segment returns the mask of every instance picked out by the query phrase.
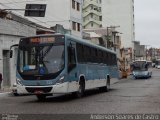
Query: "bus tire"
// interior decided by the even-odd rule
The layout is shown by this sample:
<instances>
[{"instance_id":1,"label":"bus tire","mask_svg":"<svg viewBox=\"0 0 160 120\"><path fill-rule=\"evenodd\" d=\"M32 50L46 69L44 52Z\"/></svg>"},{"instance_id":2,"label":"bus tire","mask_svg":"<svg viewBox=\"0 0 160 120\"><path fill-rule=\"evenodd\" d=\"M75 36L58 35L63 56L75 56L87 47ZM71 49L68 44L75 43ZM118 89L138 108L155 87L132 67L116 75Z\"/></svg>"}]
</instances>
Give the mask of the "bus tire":
<instances>
[{"instance_id":1,"label":"bus tire","mask_svg":"<svg viewBox=\"0 0 160 120\"><path fill-rule=\"evenodd\" d=\"M78 98L80 98L84 96L85 90L85 81L84 80L80 80L79 85L78 91L73 94Z\"/></svg>"},{"instance_id":2,"label":"bus tire","mask_svg":"<svg viewBox=\"0 0 160 120\"><path fill-rule=\"evenodd\" d=\"M19 96L19 94L17 93L13 93L14 96Z\"/></svg>"},{"instance_id":3,"label":"bus tire","mask_svg":"<svg viewBox=\"0 0 160 120\"><path fill-rule=\"evenodd\" d=\"M36 95L36 96L39 102L40 101L45 101L46 99L46 95L42 94L40 95Z\"/></svg>"},{"instance_id":4,"label":"bus tire","mask_svg":"<svg viewBox=\"0 0 160 120\"><path fill-rule=\"evenodd\" d=\"M100 87L99 90L103 92L108 92L110 88L110 77L111 76L107 75L106 86Z\"/></svg>"},{"instance_id":5,"label":"bus tire","mask_svg":"<svg viewBox=\"0 0 160 120\"><path fill-rule=\"evenodd\" d=\"M106 84L107 88L106 86L106 91L107 93L110 89L110 77L111 76L107 75L107 86Z\"/></svg>"}]
</instances>

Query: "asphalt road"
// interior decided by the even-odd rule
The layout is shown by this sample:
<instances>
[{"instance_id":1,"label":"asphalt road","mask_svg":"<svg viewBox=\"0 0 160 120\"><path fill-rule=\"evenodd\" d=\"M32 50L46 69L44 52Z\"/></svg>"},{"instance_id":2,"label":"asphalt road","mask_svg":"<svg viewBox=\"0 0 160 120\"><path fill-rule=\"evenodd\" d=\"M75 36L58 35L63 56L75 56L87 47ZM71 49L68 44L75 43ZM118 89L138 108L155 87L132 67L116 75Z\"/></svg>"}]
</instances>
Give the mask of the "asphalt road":
<instances>
[{"instance_id":1,"label":"asphalt road","mask_svg":"<svg viewBox=\"0 0 160 120\"><path fill-rule=\"evenodd\" d=\"M102 93L97 89L89 91L87 91L85 97L84 97L80 99L75 98L71 95L67 95L56 97L50 97L44 102L39 102L35 96L21 96L15 97L11 95L6 95L0 96L0 114L94 114L92 113L101 114L107 114L112 113L125 114L130 113L134 114L143 113L160 113L160 70L156 69L153 69L153 74L152 78L148 79L140 79L134 80L130 78L121 80L121 81L111 86L111 91Z\"/></svg>"}]
</instances>

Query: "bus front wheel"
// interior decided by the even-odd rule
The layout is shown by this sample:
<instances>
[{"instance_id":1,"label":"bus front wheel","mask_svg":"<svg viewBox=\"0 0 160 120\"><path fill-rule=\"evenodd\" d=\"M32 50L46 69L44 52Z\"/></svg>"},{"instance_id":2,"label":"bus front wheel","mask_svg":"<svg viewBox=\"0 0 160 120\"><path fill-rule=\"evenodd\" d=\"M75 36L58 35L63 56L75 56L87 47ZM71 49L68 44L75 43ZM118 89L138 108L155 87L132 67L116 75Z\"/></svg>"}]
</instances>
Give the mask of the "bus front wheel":
<instances>
[{"instance_id":1,"label":"bus front wheel","mask_svg":"<svg viewBox=\"0 0 160 120\"><path fill-rule=\"evenodd\" d=\"M39 102L40 101L45 101L46 99L46 95L42 95L44 94L40 95L36 95L36 96Z\"/></svg>"},{"instance_id":2,"label":"bus front wheel","mask_svg":"<svg viewBox=\"0 0 160 120\"><path fill-rule=\"evenodd\" d=\"M84 96L85 88L85 82L84 81L80 81L79 83L79 87L77 92L73 93L74 96L78 98L80 98Z\"/></svg>"}]
</instances>

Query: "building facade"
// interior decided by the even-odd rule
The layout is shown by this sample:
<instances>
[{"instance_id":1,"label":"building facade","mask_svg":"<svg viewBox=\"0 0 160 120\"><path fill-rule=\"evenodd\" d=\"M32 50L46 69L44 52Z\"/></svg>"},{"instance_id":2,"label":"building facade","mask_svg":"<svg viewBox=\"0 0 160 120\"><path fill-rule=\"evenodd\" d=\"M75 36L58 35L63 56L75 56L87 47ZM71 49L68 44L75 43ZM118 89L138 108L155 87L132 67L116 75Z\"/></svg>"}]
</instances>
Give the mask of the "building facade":
<instances>
[{"instance_id":1,"label":"building facade","mask_svg":"<svg viewBox=\"0 0 160 120\"><path fill-rule=\"evenodd\" d=\"M1 3L2 3L0 6L1 8L20 9L24 9L27 3L28 4L46 4L46 10L45 17L25 17L28 19L34 22L42 25L48 27L52 27L56 25L57 24L63 25L64 28L69 30L71 31L70 33L75 36L82 37L82 7L83 1L81 0L51 0L37 1L33 1L23 0L23 2L20 0L15 1L17 2L13 2L13 0L8 0L7 2L4 0L2 0ZM16 14L24 16L24 11L11 11L13 12L17 13ZM7 4L8 3L10 4Z\"/></svg>"},{"instance_id":2,"label":"building facade","mask_svg":"<svg viewBox=\"0 0 160 120\"><path fill-rule=\"evenodd\" d=\"M134 41L133 44L134 42L134 47L133 54L134 52L133 56L134 55L133 59L134 61L137 60L142 60L146 59L146 50L145 45L140 45L140 41Z\"/></svg>"},{"instance_id":3,"label":"building facade","mask_svg":"<svg viewBox=\"0 0 160 120\"><path fill-rule=\"evenodd\" d=\"M121 26L117 28L118 30L119 31L123 33L121 36L122 36L122 47L128 48L131 47L133 48L133 43L131 42L135 40L135 33L134 28L135 30L134 19L134 0L102 0L102 25L103 27L114 26Z\"/></svg>"},{"instance_id":4,"label":"building facade","mask_svg":"<svg viewBox=\"0 0 160 120\"><path fill-rule=\"evenodd\" d=\"M118 59L120 56L120 51L119 51L121 47L121 36L119 34L115 34L115 33L119 33L114 29L101 28L97 28L95 29L85 29L83 30L84 32L89 34L90 36L90 40L91 42L96 44L107 48L116 52L117 54ZM107 34L108 33L110 34Z\"/></svg>"},{"instance_id":5,"label":"building facade","mask_svg":"<svg viewBox=\"0 0 160 120\"><path fill-rule=\"evenodd\" d=\"M98 28L102 27L102 17L101 4L101 0L84 0L83 5L83 28L86 29L94 28Z\"/></svg>"},{"instance_id":6,"label":"building facade","mask_svg":"<svg viewBox=\"0 0 160 120\"><path fill-rule=\"evenodd\" d=\"M16 64L17 48L13 48L12 50L14 51L13 54L13 58L10 59L10 46L15 45L13 44L18 44L21 37L31 36L36 35L36 26L27 23L32 23L20 17L15 15L9 15L10 17L9 19L3 16L4 15L2 12L2 15L0 10L0 13L0 48L0 73L2 73L3 79L2 84L2 88L4 88L8 87L8 88L13 85L16 81ZM7 16L7 13L4 14Z\"/></svg>"}]
</instances>

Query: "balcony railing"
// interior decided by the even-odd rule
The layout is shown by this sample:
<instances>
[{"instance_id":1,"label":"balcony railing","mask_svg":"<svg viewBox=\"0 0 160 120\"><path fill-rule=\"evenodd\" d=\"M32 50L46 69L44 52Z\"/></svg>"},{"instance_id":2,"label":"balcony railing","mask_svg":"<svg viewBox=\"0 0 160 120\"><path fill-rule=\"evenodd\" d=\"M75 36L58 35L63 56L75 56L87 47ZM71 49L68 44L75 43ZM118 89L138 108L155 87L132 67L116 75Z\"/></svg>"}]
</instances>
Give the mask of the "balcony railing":
<instances>
[{"instance_id":1,"label":"balcony railing","mask_svg":"<svg viewBox=\"0 0 160 120\"><path fill-rule=\"evenodd\" d=\"M93 6L101 7L101 4L100 4L95 1L88 1L90 2L86 1L84 3L83 9L84 9L90 5L95 5Z\"/></svg>"},{"instance_id":2,"label":"balcony railing","mask_svg":"<svg viewBox=\"0 0 160 120\"><path fill-rule=\"evenodd\" d=\"M88 20L87 18L83 24L83 26L86 26L88 23L93 22L99 25L103 24L102 23L102 22L93 18L89 18Z\"/></svg>"},{"instance_id":3,"label":"balcony railing","mask_svg":"<svg viewBox=\"0 0 160 120\"><path fill-rule=\"evenodd\" d=\"M98 11L93 9L93 10L88 11L84 11L83 13L83 17L85 17L91 13L96 14L94 15L101 16L102 14L102 13Z\"/></svg>"}]
</instances>

